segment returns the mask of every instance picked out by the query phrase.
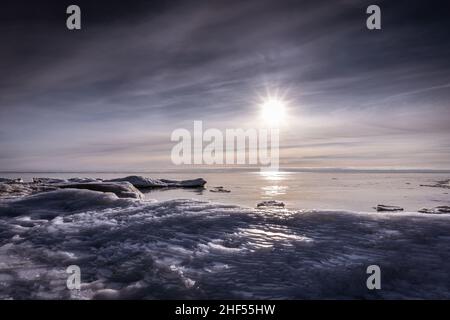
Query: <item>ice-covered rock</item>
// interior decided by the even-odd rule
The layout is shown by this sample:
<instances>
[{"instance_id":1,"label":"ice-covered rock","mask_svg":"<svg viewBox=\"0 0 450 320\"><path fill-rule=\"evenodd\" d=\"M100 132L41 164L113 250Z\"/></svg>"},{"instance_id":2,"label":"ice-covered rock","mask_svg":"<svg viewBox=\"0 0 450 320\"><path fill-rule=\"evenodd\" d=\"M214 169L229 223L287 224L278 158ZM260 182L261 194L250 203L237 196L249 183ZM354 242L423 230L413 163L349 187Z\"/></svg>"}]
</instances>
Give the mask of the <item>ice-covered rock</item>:
<instances>
[{"instance_id":1,"label":"ice-covered rock","mask_svg":"<svg viewBox=\"0 0 450 320\"><path fill-rule=\"evenodd\" d=\"M379 204L381 205L376 205L378 206L373 208L375 209L379 212L390 212L403 211L404 209L398 206L385 205Z\"/></svg>"},{"instance_id":2,"label":"ice-covered rock","mask_svg":"<svg viewBox=\"0 0 450 320\"><path fill-rule=\"evenodd\" d=\"M187 188L202 187L206 184L205 180L201 178L190 180L184 180L180 181L176 180L160 179L153 179L145 177L139 176L128 176L128 177L106 180L106 182L129 182L134 186L138 188L155 188L174 187Z\"/></svg>"},{"instance_id":3,"label":"ice-covered rock","mask_svg":"<svg viewBox=\"0 0 450 320\"><path fill-rule=\"evenodd\" d=\"M210 189L210 192L219 193L230 193L231 191L226 189L225 190L223 186L220 186L216 187L212 187L214 188Z\"/></svg>"},{"instance_id":4,"label":"ice-covered rock","mask_svg":"<svg viewBox=\"0 0 450 320\"><path fill-rule=\"evenodd\" d=\"M263 201L257 204L257 207L260 208L271 208L269 207L276 208L284 208L285 206L285 204L283 202L274 200L266 200L268 201Z\"/></svg>"},{"instance_id":5,"label":"ice-covered rock","mask_svg":"<svg viewBox=\"0 0 450 320\"><path fill-rule=\"evenodd\" d=\"M65 189L69 188L74 189L82 189L95 191L106 192L110 192L116 194L120 198L128 198L143 199L144 197L142 193L135 187L131 183L127 182L90 182L88 183L73 183L61 184L57 186L60 188Z\"/></svg>"},{"instance_id":6,"label":"ice-covered rock","mask_svg":"<svg viewBox=\"0 0 450 320\"><path fill-rule=\"evenodd\" d=\"M450 213L450 206L437 206L437 207L429 209L427 208L423 208L419 210L417 211L421 213L434 214L446 214Z\"/></svg>"}]
</instances>

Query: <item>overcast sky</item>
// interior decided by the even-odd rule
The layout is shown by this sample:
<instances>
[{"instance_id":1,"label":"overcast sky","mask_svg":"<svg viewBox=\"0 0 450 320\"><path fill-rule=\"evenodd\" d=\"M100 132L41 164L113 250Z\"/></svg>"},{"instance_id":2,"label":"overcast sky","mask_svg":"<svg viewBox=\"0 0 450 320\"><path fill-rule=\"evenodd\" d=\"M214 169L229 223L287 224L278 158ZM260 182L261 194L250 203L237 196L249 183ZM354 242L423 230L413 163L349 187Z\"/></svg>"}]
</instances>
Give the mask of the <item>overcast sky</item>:
<instances>
[{"instance_id":1,"label":"overcast sky","mask_svg":"<svg viewBox=\"0 0 450 320\"><path fill-rule=\"evenodd\" d=\"M206 128L245 128L254 126L259 113L259 98L269 92L281 92L288 104L288 120L281 130L281 162L283 166L304 167L413 168L450 169L450 8L446 1L359 1L355 0L315 1L291 0L153 1L54 1L2 1L0 12L0 171L150 170L170 166L171 132L178 128L192 129L193 120L203 120ZM66 6L77 3L82 9L82 31L69 31L66 27ZM366 28L366 7L376 3L382 8L382 30L370 31Z\"/></svg>"}]
</instances>

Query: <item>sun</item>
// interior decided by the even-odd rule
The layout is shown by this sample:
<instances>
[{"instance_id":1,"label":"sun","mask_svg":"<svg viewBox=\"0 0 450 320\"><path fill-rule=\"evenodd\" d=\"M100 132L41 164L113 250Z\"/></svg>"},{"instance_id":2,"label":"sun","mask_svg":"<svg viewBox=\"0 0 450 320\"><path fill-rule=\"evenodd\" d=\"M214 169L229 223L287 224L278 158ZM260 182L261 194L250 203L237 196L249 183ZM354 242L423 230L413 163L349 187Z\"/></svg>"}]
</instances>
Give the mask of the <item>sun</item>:
<instances>
[{"instance_id":1,"label":"sun","mask_svg":"<svg viewBox=\"0 0 450 320\"><path fill-rule=\"evenodd\" d=\"M281 99L270 98L266 100L261 104L261 116L264 123L272 127L278 127L283 124L286 120L286 104Z\"/></svg>"}]
</instances>

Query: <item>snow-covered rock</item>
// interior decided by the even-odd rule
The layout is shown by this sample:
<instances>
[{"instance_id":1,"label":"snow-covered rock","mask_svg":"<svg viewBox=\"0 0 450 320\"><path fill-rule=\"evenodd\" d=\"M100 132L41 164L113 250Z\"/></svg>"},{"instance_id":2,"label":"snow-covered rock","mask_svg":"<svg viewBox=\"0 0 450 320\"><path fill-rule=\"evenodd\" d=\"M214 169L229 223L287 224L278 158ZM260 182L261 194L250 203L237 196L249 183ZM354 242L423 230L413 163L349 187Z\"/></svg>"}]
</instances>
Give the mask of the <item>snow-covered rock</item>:
<instances>
[{"instance_id":1,"label":"snow-covered rock","mask_svg":"<svg viewBox=\"0 0 450 320\"><path fill-rule=\"evenodd\" d=\"M82 189L96 191L105 192L109 192L114 193L117 197L122 198L128 198L143 199L144 197L142 193L135 187L131 183L127 182L91 182L87 183L72 183L62 184L58 185L59 188L66 189L68 188L73 189Z\"/></svg>"}]
</instances>

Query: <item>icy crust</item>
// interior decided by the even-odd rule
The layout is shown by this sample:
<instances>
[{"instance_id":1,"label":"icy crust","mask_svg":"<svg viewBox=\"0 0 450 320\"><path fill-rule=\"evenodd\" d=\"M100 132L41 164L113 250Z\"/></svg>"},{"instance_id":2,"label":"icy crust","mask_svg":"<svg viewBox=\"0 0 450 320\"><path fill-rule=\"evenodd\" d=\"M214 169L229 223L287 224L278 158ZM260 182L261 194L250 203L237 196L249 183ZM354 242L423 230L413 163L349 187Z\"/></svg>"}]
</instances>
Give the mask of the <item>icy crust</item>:
<instances>
[{"instance_id":1,"label":"icy crust","mask_svg":"<svg viewBox=\"0 0 450 320\"><path fill-rule=\"evenodd\" d=\"M176 200L149 204L143 200L121 199L113 194L86 190L65 189L3 202L0 211L0 299L53 299L57 298L94 299L106 298L123 299L172 299L305 298L355 298L362 299L385 298L450 298L450 236L450 216L401 213L393 215L389 213L312 212L292 211L281 209L250 209L190 200ZM380 266L382 271L382 291L368 291L366 285L366 267L374 264ZM82 283L81 291L71 291L66 288L66 267L73 264L81 267Z\"/></svg>"}]
</instances>

